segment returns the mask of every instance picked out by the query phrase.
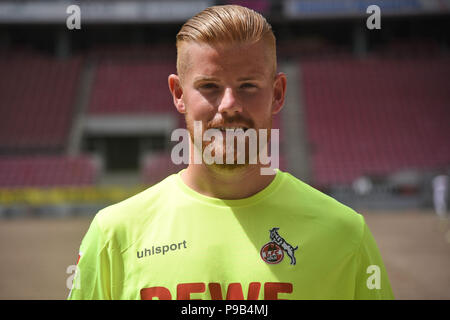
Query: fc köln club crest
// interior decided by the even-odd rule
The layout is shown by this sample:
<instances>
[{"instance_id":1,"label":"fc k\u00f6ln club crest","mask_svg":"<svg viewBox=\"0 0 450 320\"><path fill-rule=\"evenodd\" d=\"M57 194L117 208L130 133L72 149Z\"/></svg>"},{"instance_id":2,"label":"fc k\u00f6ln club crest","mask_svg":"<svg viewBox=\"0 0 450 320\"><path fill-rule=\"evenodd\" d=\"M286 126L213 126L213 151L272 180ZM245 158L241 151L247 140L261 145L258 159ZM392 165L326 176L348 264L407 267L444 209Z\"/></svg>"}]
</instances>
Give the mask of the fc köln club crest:
<instances>
[{"instance_id":1,"label":"fc k\u00f6ln club crest","mask_svg":"<svg viewBox=\"0 0 450 320\"><path fill-rule=\"evenodd\" d=\"M273 228L269 230L270 236L271 241L265 244L261 249L260 253L262 260L269 264L277 264L283 260L285 252L289 256L291 266L296 264L295 252L298 248L298 246L294 247L289 244L285 239L281 237L278 233L279 228Z\"/></svg>"}]
</instances>

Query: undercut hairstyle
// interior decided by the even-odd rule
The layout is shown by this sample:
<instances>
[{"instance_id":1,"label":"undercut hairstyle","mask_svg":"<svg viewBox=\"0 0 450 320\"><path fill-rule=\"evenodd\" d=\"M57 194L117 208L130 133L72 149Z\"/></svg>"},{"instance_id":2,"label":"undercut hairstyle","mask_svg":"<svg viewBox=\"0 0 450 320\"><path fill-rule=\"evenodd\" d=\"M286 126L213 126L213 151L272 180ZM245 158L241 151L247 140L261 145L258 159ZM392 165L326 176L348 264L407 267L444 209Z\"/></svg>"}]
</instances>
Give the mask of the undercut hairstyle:
<instances>
[{"instance_id":1,"label":"undercut hairstyle","mask_svg":"<svg viewBox=\"0 0 450 320\"><path fill-rule=\"evenodd\" d=\"M202 44L207 44L212 46L226 44L250 44L255 43L261 40L265 41L267 49L268 57L271 60L272 74L275 75L277 69L276 46L276 39L271 26L263 16L257 12L251 9L237 5L225 5L221 6L214 6L207 8L194 16L183 25L176 37L177 55L177 71L181 79L188 67L188 57L189 53L183 52L183 44L191 42Z\"/></svg>"}]
</instances>

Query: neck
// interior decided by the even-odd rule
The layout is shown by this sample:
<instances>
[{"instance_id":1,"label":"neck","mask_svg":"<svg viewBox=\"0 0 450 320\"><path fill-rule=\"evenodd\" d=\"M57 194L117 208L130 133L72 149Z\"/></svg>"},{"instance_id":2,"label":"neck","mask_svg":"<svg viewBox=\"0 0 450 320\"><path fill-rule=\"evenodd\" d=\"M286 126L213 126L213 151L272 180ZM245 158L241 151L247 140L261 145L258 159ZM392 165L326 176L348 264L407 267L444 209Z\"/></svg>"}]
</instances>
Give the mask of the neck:
<instances>
[{"instance_id":1,"label":"neck","mask_svg":"<svg viewBox=\"0 0 450 320\"><path fill-rule=\"evenodd\" d=\"M261 165L250 165L232 170L203 164L190 164L186 170L181 175L183 182L192 189L204 195L216 198L229 200L236 199L240 199L252 196L267 187L275 178L275 174L271 175L261 175Z\"/></svg>"}]
</instances>

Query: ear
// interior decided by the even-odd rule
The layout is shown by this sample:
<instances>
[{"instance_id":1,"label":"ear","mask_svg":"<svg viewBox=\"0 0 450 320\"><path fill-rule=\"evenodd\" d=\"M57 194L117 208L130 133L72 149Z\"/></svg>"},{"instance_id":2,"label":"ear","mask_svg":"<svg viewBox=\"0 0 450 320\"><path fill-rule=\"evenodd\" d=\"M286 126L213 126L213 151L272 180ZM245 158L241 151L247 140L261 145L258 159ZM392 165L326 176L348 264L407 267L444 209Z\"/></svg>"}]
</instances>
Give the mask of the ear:
<instances>
[{"instance_id":1,"label":"ear","mask_svg":"<svg viewBox=\"0 0 450 320\"><path fill-rule=\"evenodd\" d=\"M186 113L186 110L183 99L183 90L181 85L181 81L178 75L172 74L168 76L168 81L169 89L172 95L174 104L176 108L179 112L183 114Z\"/></svg>"},{"instance_id":2,"label":"ear","mask_svg":"<svg viewBox=\"0 0 450 320\"><path fill-rule=\"evenodd\" d=\"M272 110L272 114L277 114L282 108L284 104L285 100L286 88L287 82L287 78L285 74L280 72L276 75L273 88L273 95Z\"/></svg>"}]
</instances>

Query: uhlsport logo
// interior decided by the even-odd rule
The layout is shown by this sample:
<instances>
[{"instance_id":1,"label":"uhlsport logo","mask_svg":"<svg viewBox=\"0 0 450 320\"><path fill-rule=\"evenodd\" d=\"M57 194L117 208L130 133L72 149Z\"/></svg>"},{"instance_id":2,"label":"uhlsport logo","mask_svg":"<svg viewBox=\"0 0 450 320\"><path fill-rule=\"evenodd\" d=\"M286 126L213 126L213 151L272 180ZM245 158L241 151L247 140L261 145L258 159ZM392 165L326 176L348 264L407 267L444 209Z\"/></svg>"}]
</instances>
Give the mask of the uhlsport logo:
<instances>
[{"instance_id":1,"label":"uhlsport logo","mask_svg":"<svg viewBox=\"0 0 450 320\"><path fill-rule=\"evenodd\" d=\"M283 260L284 256L284 251L289 257L291 266L296 264L295 252L298 248L298 246L294 247L288 243L285 239L281 237L278 233L279 228L273 228L269 230L270 236L271 241L265 244L261 249L260 253L262 260L269 264L278 264Z\"/></svg>"}]
</instances>

